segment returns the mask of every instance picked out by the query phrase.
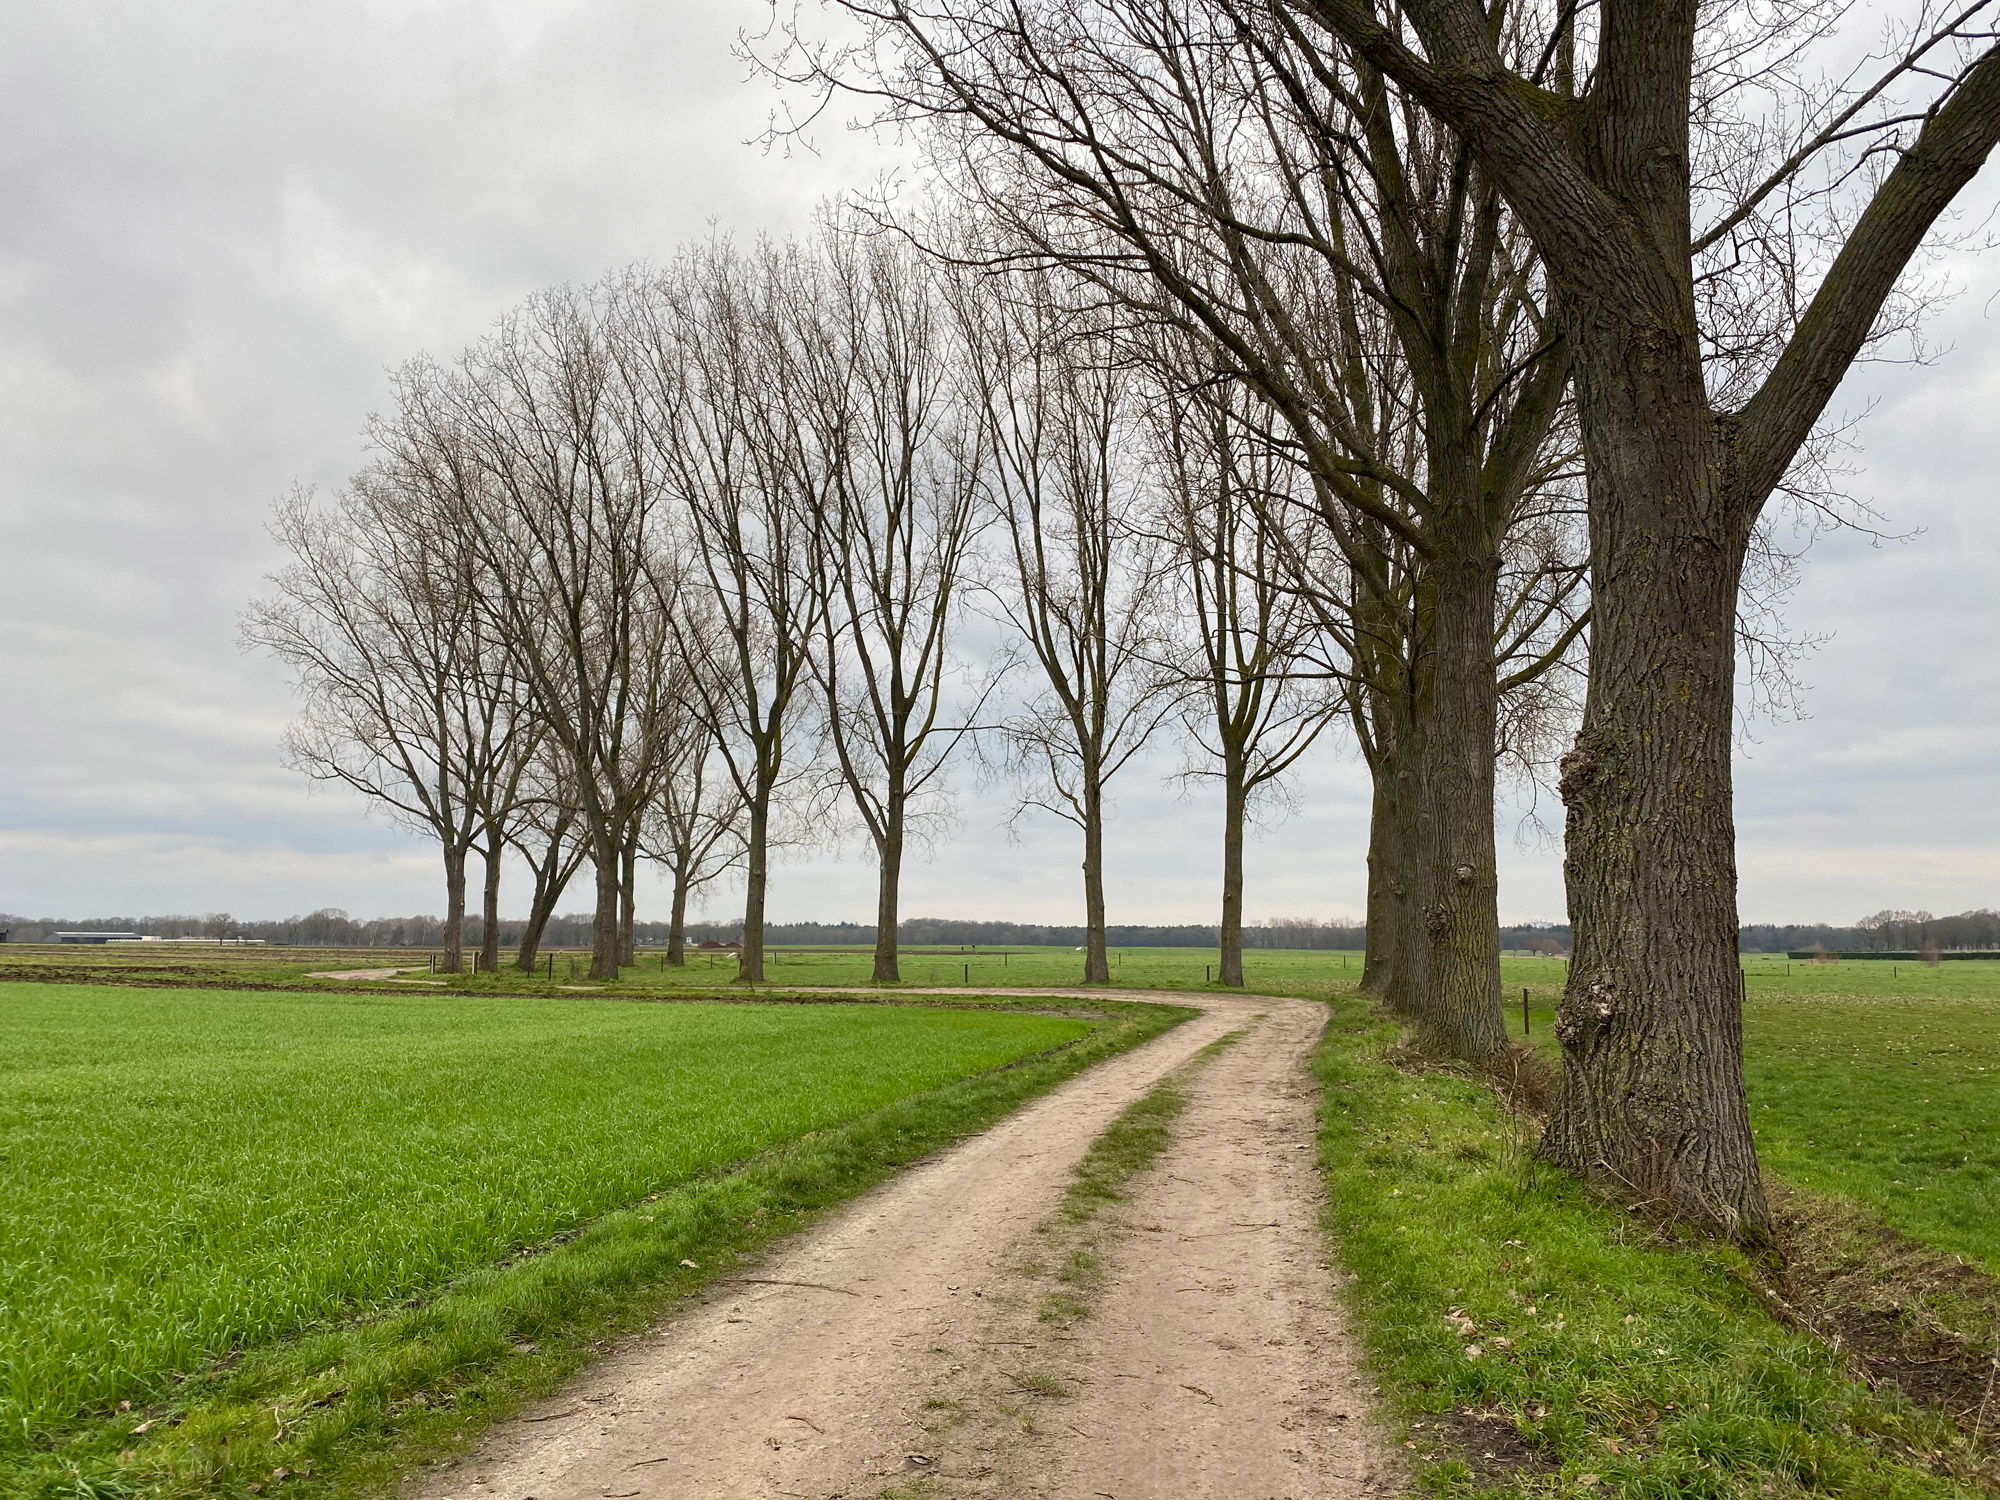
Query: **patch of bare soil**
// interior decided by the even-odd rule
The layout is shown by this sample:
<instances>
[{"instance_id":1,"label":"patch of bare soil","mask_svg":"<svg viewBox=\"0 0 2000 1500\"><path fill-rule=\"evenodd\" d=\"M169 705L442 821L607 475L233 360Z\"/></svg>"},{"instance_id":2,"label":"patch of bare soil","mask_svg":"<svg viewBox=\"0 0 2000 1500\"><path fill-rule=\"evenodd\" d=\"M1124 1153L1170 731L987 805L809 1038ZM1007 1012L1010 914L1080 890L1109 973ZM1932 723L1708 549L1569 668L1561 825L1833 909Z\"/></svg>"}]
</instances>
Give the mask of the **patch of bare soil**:
<instances>
[{"instance_id":1,"label":"patch of bare soil","mask_svg":"<svg viewBox=\"0 0 2000 1500\"><path fill-rule=\"evenodd\" d=\"M1188 1497L1344 1496L1366 1494L1365 1397L1348 1362L1316 1236L1310 1089L1303 1058L1324 1010L1302 1002L1263 998L1159 996L1203 1005L1205 1016L1079 1077L983 1134L898 1178L712 1293L698 1309L621 1347L549 1404L497 1429L477 1455L432 1474L422 1493L435 1499L592 1500L871 1497L942 1479L953 1378L1007 1362L1028 1394L1061 1386L1040 1371L1041 1330L1010 1343L1025 1304L1011 1257L1055 1210L1082 1151L1123 1109L1209 1042L1264 1010L1274 1022L1215 1063L1183 1125L1185 1143L1211 1136L1190 1156L1176 1145L1158 1178L1180 1177L1190 1196L1146 1205L1162 1222L1157 1238L1167 1258L1111 1271L1100 1313L1064 1333L1091 1357L1079 1411L1117 1437L1117 1448L1013 1445L1004 1456L1057 1488L992 1493Z\"/></svg>"},{"instance_id":2,"label":"patch of bare soil","mask_svg":"<svg viewBox=\"0 0 2000 1500\"><path fill-rule=\"evenodd\" d=\"M1525 1441L1516 1428L1514 1415L1502 1409L1463 1408L1411 1423L1412 1436L1434 1461L1452 1457L1465 1463L1481 1486L1496 1485L1512 1478L1556 1473L1560 1467L1547 1452Z\"/></svg>"},{"instance_id":3,"label":"patch of bare soil","mask_svg":"<svg viewBox=\"0 0 2000 1500\"><path fill-rule=\"evenodd\" d=\"M1787 1264L1768 1289L1778 1310L1841 1349L1871 1386L1892 1383L1911 1399L1945 1412L1968 1437L1968 1459L1989 1486L2000 1481L2000 1445L1993 1441L2000 1415L2000 1280L1952 1255L1928 1248L1846 1206L1767 1180L1777 1238Z\"/></svg>"},{"instance_id":4,"label":"patch of bare soil","mask_svg":"<svg viewBox=\"0 0 2000 1500\"><path fill-rule=\"evenodd\" d=\"M1020 1238L986 1324L949 1351L926 1403L932 1434L922 1482L896 1493L980 1500L1104 1497L1115 1500L1298 1500L1390 1494L1400 1485L1373 1423L1371 1390L1355 1364L1317 1227L1320 1193L1313 1155L1313 1091L1305 1063L1325 1016L1318 1006L1269 999L1266 1020L1190 1078L1188 1103L1164 1155L1117 1206L1082 1238L1050 1230Z\"/></svg>"}]
</instances>

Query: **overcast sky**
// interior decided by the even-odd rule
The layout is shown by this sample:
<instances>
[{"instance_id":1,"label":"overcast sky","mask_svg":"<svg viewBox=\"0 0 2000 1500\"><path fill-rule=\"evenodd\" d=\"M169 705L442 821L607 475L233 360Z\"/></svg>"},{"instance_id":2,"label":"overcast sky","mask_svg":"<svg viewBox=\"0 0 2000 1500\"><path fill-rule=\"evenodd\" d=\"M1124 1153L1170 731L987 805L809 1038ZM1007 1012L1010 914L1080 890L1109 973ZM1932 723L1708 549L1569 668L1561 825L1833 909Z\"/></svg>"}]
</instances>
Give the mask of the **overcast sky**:
<instances>
[{"instance_id":1,"label":"overcast sky","mask_svg":"<svg viewBox=\"0 0 2000 1500\"><path fill-rule=\"evenodd\" d=\"M264 918L333 905L362 917L442 908L434 853L345 795L312 792L280 763L278 740L293 705L281 670L236 650L236 615L278 561L262 527L273 498L297 481L329 488L359 465L363 416L385 398L385 368L423 349L448 355L532 289L653 256L716 225L743 231L798 229L821 196L872 182L893 154L836 128L819 132L820 156L785 159L749 146L775 99L729 52L736 30L765 16L758 0L585 0L581 3L73 3L8 2L0 58L0 756L0 911L72 916L219 911ZM1885 906L1951 911L2000 903L2000 253L1953 263L1962 292L1933 324L1934 364L1863 369L1841 397L1863 420L1851 487L1911 540L1822 539L1788 612L1793 631L1830 638L1805 665L1807 719L1756 725L1738 768L1743 919L1848 921ZM965 778L958 836L904 879L908 914L1080 921L1079 846L1065 825L1031 821L1009 841L1004 790ZM1365 893L1366 776L1349 749L1330 742L1301 778L1295 813L1252 845L1250 914L1358 916ZM1170 756L1125 773L1108 842L1113 921L1213 921L1218 806L1165 785ZM868 919L873 872L853 852L780 867L771 885L774 918ZM1508 919L1561 919L1560 851L1516 837L1518 810L1503 812L1501 910ZM1993 201L1993 169L1974 188L1974 217Z\"/></svg>"}]
</instances>

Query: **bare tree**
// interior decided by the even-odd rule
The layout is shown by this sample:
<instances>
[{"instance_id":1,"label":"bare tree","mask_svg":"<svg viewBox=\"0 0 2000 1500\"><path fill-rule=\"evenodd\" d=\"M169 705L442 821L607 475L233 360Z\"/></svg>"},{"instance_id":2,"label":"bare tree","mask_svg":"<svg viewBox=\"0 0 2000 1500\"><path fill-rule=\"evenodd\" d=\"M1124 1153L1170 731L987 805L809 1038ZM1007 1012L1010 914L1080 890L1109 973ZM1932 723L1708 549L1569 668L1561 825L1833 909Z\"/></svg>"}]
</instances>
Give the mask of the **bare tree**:
<instances>
[{"instance_id":1,"label":"bare tree","mask_svg":"<svg viewBox=\"0 0 2000 1500\"><path fill-rule=\"evenodd\" d=\"M685 966L686 921L690 898L703 887L742 863L744 854L743 797L726 773L717 769L718 746L703 715L689 712L676 723L664 761L665 769L644 826L642 852L666 868L672 881L667 965Z\"/></svg>"},{"instance_id":2,"label":"bare tree","mask_svg":"<svg viewBox=\"0 0 2000 1500\"><path fill-rule=\"evenodd\" d=\"M807 341L816 442L831 459L829 504L822 513L825 606L815 667L825 702L825 731L835 772L869 839L879 870L873 978L879 983L899 980L897 937L901 872L912 828L947 816L940 786L951 758L970 732L976 712L951 714L946 698L965 574L984 514L978 500L979 428L954 368L951 322L931 267L899 240L830 217L820 229L827 279L818 322Z\"/></svg>"},{"instance_id":3,"label":"bare tree","mask_svg":"<svg viewBox=\"0 0 2000 1500\"><path fill-rule=\"evenodd\" d=\"M1269 422L1245 423L1238 407L1252 397L1237 384L1205 378L1213 362L1189 370L1185 344L1156 349L1155 368L1166 378L1151 402L1154 445L1163 477L1166 532L1175 556L1179 615L1196 634L1198 673L1181 667L1190 691L1182 717L1198 753L1188 774L1220 779L1224 798L1219 980L1225 985L1242 986L1245 827L1258 800L1269 797L1343 706L1345 677L1317 667L1325 652L1312 599L1287 581L1297 571L1321 579L1335 569L1294 519L1289 537L1277 534L1287 494L1301 482L1293 460L1256 436Z\"/></svg>"},{"instance_id":4,"label":"bare tree","mask_svg":"<svg viewBox=\"0 0 2000 1500\"><path fill-rule=\"evenodd\" d=\"M954 301L964 333L968 374L985 432L984 492L998 524L1000 560L992 592L1040 670L1040 688L1003 727L1014 767L1023 777L1022 805L1053 813L1081 830L1087 933L1084 983L1109 983L1102 851L1108 783L1138 754L1170 706L1171 676L1161 669L1151 543L1138 523L1140 474L1128 455L1137 432L1130 401L1132 380L1106 331L1088 311L1065 303L1056 280L1043 272L971 277L959 280Z\"/></svg>"},{"instance_id":5,"label":"bare tree","mask_svg":"<svg viewBox=\"0 0 2000 1500\"><path fill-rule=\"evenodd\" d=\"M240 628L246 645L267 649L293 669L307 703L285 738L290 762L313 779L348 786L388 809L397 820L439 839L446 873L445 969L456 973L463 965L467 856L480 836L507 825L531 733L520 710L520 690L482 610L488 580L467 547L430 527L424 499L395 464L384 460L363 472L324 510L301 490L278 502L271 532L293 561L271 579L277 592L248 606ZM498 928L488 904L488 942Z\"/></svg>"},{"instance_id":6,"label":"bare tree","mask_svg":"<svg viewBox=\"0 0 2000 1500\"><path fill-rule=\"evenodd\" d=\"M1214 377L1248 383L1275 417L1273 433L1310 475L1315 518L1337 541L1349 622L1381 647L1352 654L1381 718L1369 752L1378 791L1370 864L1370 977L1436 1046L1476 1059L1506 1042L1499 997L1493 750L1499 699L1492 644L1504 539L1528 496L1567 386L1565 346L1544 315L1538 266L1496 188L1461 143L1400 100L1385 78L1314 46L1283 7L1254 0L962 0L922 9L874 0L839 0L864 29L861 43L831 51L801 42L778 66L823 87L853 86L883 99L891 120L925 123L943 188L1004 227L1003 251L1061 265L1143 319L1173 324L1216 350Z\"/></svg>"},{"instance_id":7,"label":"bare tree","mask_svg":"<svg viewBox=\"0 0 2000 1500\"><path fill-rule=\"evenodd\" d=\"M527 863L533 882L529 914L517 951L515 964L522 973L534 972L547 925L571 879L588 855L589 845L577 808L578 798L566 788L560 757L546 753L536 757L527 774L518 816L508 826L508 840Z\"/></svg>"},{"instance_id":8,"label":"bare tree","mask_svg":"<svg viewBox=\"0 0 2000 1500\"><path fill-rule=\"evenodd\" d=\"M644 406L625 355L633 286L616 280L585 291L561 290L535 295L448 371L419 360L398 373L398 410L376 424L378 440L427 481L441 524L453 523L479 555L491 579L488 611L533 698L538 719L566 763L565 782L575 793L596 876L591 977L614 978L629 953L630 851L656 774L664 613L653 558L663 501Z\"/></svg>"},{"instance_id":9,"label":"bare tree","mask_svg":"<svg viewBox=\"0 0 2000 1500\"><path fill-rule=\"evenodd\" d=\"M1498 36L1488 7L1471 0L1425 0L1384 8L1366 0L1297 0L1281 12L1324 56L1347 54L1397 83L1460 137L1535 241L1578 377L1594 572L1590 679L1583 726L1562 770L1574 959L1558 1020L1565 1070L1543 1149L1584 1176L1627 1184L1757 1244L1769 1223L1742 1085L1731 764L1736 609L1742 570L1760 515L1808 444L1839 382L1879 328L1934 224L1977 174L2000 135L2000 59L1989 1L1920 7L1890 48L1844 79L1813 79L1803 62L1843 6L1702 7L1693 0L1525 7Z\"/></svg>"},{"instance_id":10,"label":"bare tree","mask_svg":"<svg viewBox=\"0 0 2000 1500\"><path fill-rule=\"evenodd\" d=\"M649 430L667 483L685 511L700 607L669 612L676 650L689 663L694 700L745 808L745 926L737 979L757 983L764 978L763 928L774 815L782 792L804 772L793 744L827 600L820 586L830 465L816 440L800 342L822 283L819 269L798 246L763 244L748 256L718 241L684 252L653 284L643 327L643 353L651 397Z\"/></svg>"}]
</instances>

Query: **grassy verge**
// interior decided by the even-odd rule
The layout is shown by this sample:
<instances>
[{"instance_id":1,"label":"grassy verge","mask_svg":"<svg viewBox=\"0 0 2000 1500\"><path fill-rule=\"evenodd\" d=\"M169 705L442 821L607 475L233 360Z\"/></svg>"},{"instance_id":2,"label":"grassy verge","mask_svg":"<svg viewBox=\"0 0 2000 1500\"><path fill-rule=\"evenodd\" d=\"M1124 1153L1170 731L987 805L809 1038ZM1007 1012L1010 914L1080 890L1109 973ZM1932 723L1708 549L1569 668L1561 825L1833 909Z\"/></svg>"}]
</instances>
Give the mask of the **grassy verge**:
<instances>
[{"instance_id":1,"label":"grassy verge","mask_svg":"<svg viewBox=\"0 0 2000 1500\"><path fill-rule=\"evenodd\" d=\"M1037 1226L1037 1253L1017 1269L1031 1280L1040 1280L1052 1265L1056 1287L1041 1294L1037 1310L1039 1322L1067 1326L1088 1316L1091 1296L1101 1286L1104 1231L1096 1222L1103 1209L1125 1202L1130 1184L1153 1166L1172 1140L1173 1124L1189 1103L1189 1084L1195 1072L1247 1033L1239 1029L1214 1040L1121 1112L1091 1144L1075 1167L1056 1215ZM1042 1394L1067 1394L1060 1390Z\"/></svg>"},{"instance_id":2,"label":"grassy verge","mask_svg":"<svg viewBox=\"0 0 2000 1500\"><path fill-rule=\"evenodd\" d=\"M415 1467L467 1448L484 1427L555 1389L607 1341L644 1327L769 1242L935 1150L981 1128L1095 1062L1159 1034L1190 1014L1174 1007L1110 1004L1090 1033L1066 1046L896 1101L603 1216L573 1233L499 1264L468 1272L429 1296L385 1315L343 1322L221 1360L187 1377L166 1400L52 1428L0 1458L0 1491L25 1497L176 1500L180 1497L277 1493L335 1497L377 1495Z\"/></svg>"},{"instance_id":3,"label":"grassy verge","mask_svg":"<svg viewBox=\"0 0 2000 1500\"><path fill-rule=\"evenodd\" d=\"M1040 1289L1035 1307L1038 1323L1066 1328L1090 1316L1104 1277L1102 1266L1107 1236L1121 1231L1098 1222L1103 1210L1125 1202L1132 1182L1152 1168L1173 1139L1173 1125L1190 1101L1189 1085L1195 1073L1247 1033L1239 1029L1216 1039L1122 1110L1088 1148L1075 1167L1056 1213L1036 1226L1033 1251L1013 1269ZM1051 1376L1047 1388L1021 1387L1021 1396L1063 1397L1070 1393Z\"/></svg>"},{"instance_id":4,"label":"grassy verge","mask_svg":"<svg viewBox=\"0 0 2000 1500\"><path fill-rule=\"evenodd\" d=\"M1420 1490L1435 1494L1589 1494L1643 1497L1962 1497L1991 1472L1990 1461L1935 1411L1860 1384L1831 1346L1771 1314L1769 1292L1739 1255L1713 1242L1670 1243L1565 1177L1537 1167L1518 1123L1483 1084L1454 1070L1407 1073L1382 1060L1397 1034L1359 1000L1339 1000L1314 1063L1323 1092L1320 1156L1329 1188L1328 1226L1352 1278L1347 1294L1390 1413L1407 1427Z\"/></svg>"},{"instance_id":5,"label":"grassy verge","mask_svg":"<svg viewBox=\"0 0 2000 1500\"><path fill-rule=\"evenodd\" d=\"M504 953L500 972L442 976L429 974L430 949L169 949L117 944L101 948L9 945L0 950L0 980L10 979L157 986L375 990L387 993L586 994L662 997L727 989L757 994L790 986L853 986L863 990L948 987L976 994L986 988L1079 986L1083 979L1083 954L1071 947L903 948L901 985L877 986L872 980L873 947L771 950L767 954L767 983L734 988L734 954L692 951L684 968L667 967L659 951L643 950L615 982L589 980L588 955L571 950L546 954L533 975L521 974ZM1254 992L1319 995L1330 989L1351 988L1361 975L1361 954L1334 950L1255 950L1245 955L1247 987ZM1110 954L1112 988L1217 991L1217 950L1198 948L1116 948ZM1564 968L1557 960L1509 956L1503 960L1503 983L1554 993ZM416 971L396 982L313 977L413 965Z\"/></svg>"}]
</instances>

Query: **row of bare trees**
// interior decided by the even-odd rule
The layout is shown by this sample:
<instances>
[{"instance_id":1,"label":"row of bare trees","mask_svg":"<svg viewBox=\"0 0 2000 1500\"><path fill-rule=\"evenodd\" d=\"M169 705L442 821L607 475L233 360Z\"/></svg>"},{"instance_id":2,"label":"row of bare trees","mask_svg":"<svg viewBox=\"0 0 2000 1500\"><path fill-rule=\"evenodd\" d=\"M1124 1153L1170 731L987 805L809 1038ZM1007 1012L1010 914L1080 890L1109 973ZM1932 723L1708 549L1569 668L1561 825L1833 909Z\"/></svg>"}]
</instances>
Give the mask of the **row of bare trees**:
<instances>
[{"instance_id":1,"label":"row of bare trees","mask_svg":"<svg viewBox=\"0 0 2000 1500\"><path fill-rule=\"evenodd\" d=\"M1350 571L1324 505L1252 388L1214 378L1211 342L1122 312L1050 269L952 268L877 225L830 215L807 242L694 245L669 263L534 297L453 362L417 359L396 373L394 405L372 422L373 461L327 505L299 493L280 503L274 533L293 561L245 617L244 637L293 667L307 704L288 740L300 770L359 790L439 841L447 884L446 964L458 967L471 856L484 860L484 968L497 966L499 873L511 850L534 876L530 923L515 962L532 970L543 926L575 873L594 872L593 976L630 964L639 861L656 861L673 880L671 963L680 963L689 897L728 870L741 872L746 906L740 978L759 980L770 859L783 843L851 830L865 837L878 873L876 978L894 980L901 875L906 853L950 827L949 769L971 750L1016 776L1021 806L1072 821L1082 837L1088 981L1107 981L1103 863L1108 788L1165 724L1185 729L1185 774L1222 783L1224 982L1241 983L1244 825L1326 727L1354 715L1356 647L1375 627L1350 621Z\"/></svg>"},{"instance_id":2,"label":"row of bare trees","mask_svg":"<svg viewBox=\"0 0 2000 1500\"><path fill-rule=\"evenodd\" d=\"M1435 1047L1475 1060L1501 1047L1493 799L1500 768L1559 762L1575 960L1557 1022L1565 1066L1544 1149L1557 1162L1758 1242L1769 1225L1742 1091L1730 754L1747 591L1787 566L1766 521L1774 496L1825 505L1826 408L1851 363L1922 308L1908 269L2000 137L1999 0L1914 1L1866 48L1845 33L1868 8L1827 2L1704 7L1695 0L833 0L849 21L836 43L783 24L750 49L793 86L865 99L930 150L937 203L920 216L832 222L810 244L694 248L668 267L534 300L453 365L414 364L376 430L379 458L328 511L289 501L278 531L298 561L247 630L299 667L309 699L292 750L310 773L368 789L440 838L456 906L468 857L523 846L548 889L586 859L598 874L597 972L614 970L637 857L665 859L684 892L733 859L747 880L745 977L756 977L769 851L801 796L824 827L832 787L879 857L878 976L893 977L897 880L905 844L948 817L947 766L976 737L1004 747L1023 797L1081 829L1091 979L1104 979L1102 861L1105 790L1164 721L1185 727L1189 771L1225 783L1224 946L1241 921L1241 821L1332 721L1351 728L1374 779L1366 983ZM959 649L972 601L1006 629L974 668Z\"/></svg>"},{"instance_id":3,"label":"row of bare trees","mask_svg":"<svg viewBox=\"0 0 2000 1500\"><path fill-rule=\"evenodd\" d=\"M929 145L940 191L1008 232L986 255L1059 269L1112 305L1212 350L1213 379L1243 388L1265 440L1292 461L1339 565L1297 570L1349 658L1347 708L1377 781L1369 908L1369 983L1432 1038L1470 1057L1497 1046L1491 799L1496 749L1537 753L1567 705L1557 666L1587 628L1589 689L1560 777L1575 958L1557 1022L1565 1067L1543 1150L1555 1161L1761 1243L1769 1226L1742 1087L1730 759L1745 588L1773 558L1766 509L1781 494L1824 505L1827 404L1857 356L1910 323L1925 298L1909 268L2000 137L2000 58L1993 0L1916 1L1890 15L1839 0L1733 6L1678 0L834 0L852 23L835 43L794 25L751 48L820 106L844 90ZM1588 579L1570 567L1573 505L1587 526Z\"/></svg>"}]
</instances>

